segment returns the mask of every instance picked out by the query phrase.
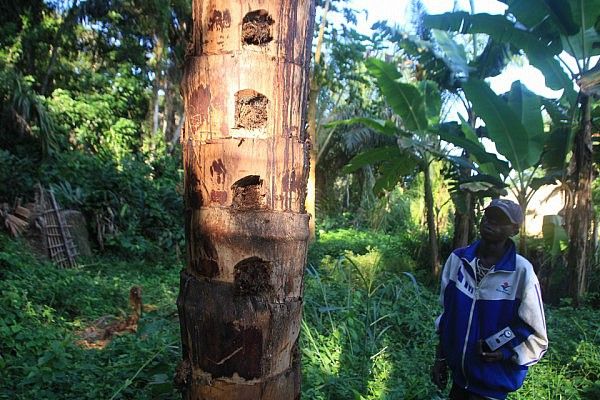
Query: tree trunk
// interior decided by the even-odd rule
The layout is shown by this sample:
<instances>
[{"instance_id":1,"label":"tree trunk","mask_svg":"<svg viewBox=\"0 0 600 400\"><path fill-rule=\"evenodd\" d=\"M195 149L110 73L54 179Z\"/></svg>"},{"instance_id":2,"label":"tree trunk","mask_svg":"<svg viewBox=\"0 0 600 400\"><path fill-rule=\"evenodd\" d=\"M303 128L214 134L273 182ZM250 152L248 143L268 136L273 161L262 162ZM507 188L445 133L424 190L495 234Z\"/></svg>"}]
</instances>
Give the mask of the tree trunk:
<instances>
[{"instance_id":1,"label":"tree trunk","mask_svg":"<svg viewBox=\"0 0 600 400\"><path fill-rule=\"evenodd\" d=\"M526 216L528 203L526 199L526 192L524 188L519 192L517 197L517 201L523 213L523 220L519 228L519 253L524 256L527 256L527 243L526 239L527 231L527 223L526 225L527 220Z\"/></svg>"},{"instance_id":2,"label":"tree trunk","mask_svg":"<svg viewBox=\"0 0 600 400\"><path fill-rule=\"evenodd\" d=\"M154 79L153 88L152 111L152 136L156 135L159 129L160 109L160 97L159 93L161 88L163 64L165 42L161 35L155 35L154 39L155 43L154 48Z\"/></svg>"},{"instance_id":3,"label":"tree trunk","mask_svg":"<svg viewBox=\"0 0 600 400\"><path fill-rule=\"evenodd\" d=\"M465 191L455 194L459 201L455 201L454 233L453 238L453 249L461 248L467 246L472 239L472 233L474 229L474 216L475 197L470 191ZM468 120L469 125L475 130L476 117L472 108L472 107L467 108ZM471 173L470 168L459 168L459 175L464 178L469 177ZM462 157L468 160L470 154L464 150L461 156ZM464 203L460 204L460 196L464 196ZM473 12L474 9L471 3L471 11ZM473 39L475 40L475 35L473 35Z\"/></svg>"},{"instance_id":4,"label":"tree trunk","mask_svg":"<svg viewBox=\"0 0 600 400\"><path fill-rule=\"evenodd\" d=\"M570 292L575 306L579 306L585 291L587 278L586 273L590 257L590 234L592 214L592 193L591 186L593 179L593 158L591 134L591 113L589 96L581 94L581 124L575 138L574 151L571 168L572 168L571 181L574 188L572 192L574 208L569 219L569 237L568 266L570 273Z\"/></svg>"},{"instance_id":5,"label":"tree trunk","mask_svg":"<svg viewBox=\"0 0 600 400\"><path fill-rule=\"evenodd\" d=\"M455 249L467 246L471 239L472 225L473 220L472 215L474 206L473 195L467 191L455 194L458 196L464 196L464 204L459 204L459 200L455 202L454 229L452 249Z\"/></svg>"},{"instance_id":6,"label":"tree trunk","mask_svg":"<svg viewBox=\"0 0 600 400\"><path fill-rule=\"evenodd\" d=\"M438 245L437 239L434 206L434 202L431 175L431 166L429 162L425 161L423 166L424 180L425 204L429 242L430 258L432 276L436 281L440 273L440 265Z\"/></svg>"},{"instance_id":7,"label":"tree trunk","mask_svg":"<svg viewBox=\"0 0 600 400\"><path fill-rule=\"evenodd\" d=\"M182 389L184 399L300 399L300 369L298 343L301 321L303 279L308 237L308 218L304 205L308 175L308 143L305 132L309 65L314 18L314 2L285 0L193 0L193 36L185 66L182 88L186 117L182 140L184 163L187 257L187 264L181 275L179 296L177 302L180 319L183 359L177 370L176 381Z\"/></svg>"}]
</instances>

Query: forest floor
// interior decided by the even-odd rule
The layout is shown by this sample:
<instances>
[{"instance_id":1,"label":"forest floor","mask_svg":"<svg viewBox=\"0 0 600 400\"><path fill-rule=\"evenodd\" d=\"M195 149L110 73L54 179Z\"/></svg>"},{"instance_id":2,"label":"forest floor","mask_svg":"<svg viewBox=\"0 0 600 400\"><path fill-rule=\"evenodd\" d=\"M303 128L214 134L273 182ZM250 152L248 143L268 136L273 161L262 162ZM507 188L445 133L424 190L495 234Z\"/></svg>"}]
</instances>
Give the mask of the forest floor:
<instances>
[{"instance_id":1,"label":"forest floor","mask_svg":"<svg viewBox=\"0 0 600 400\"><path fill-rule=\"evenodd\" d=\"M34 258L21 243L0 235L0 395L0 399L172 399L180 398L173 385L173 376L180 357L179 329L176 306L181 261L166 255L147 262L96 257L73 269L62 269ZM303 399L442 399L446 393L438 393L428 380L436 340L432 324L439 310L436 292L421 284L414 265L400 256L393 241L356 230L323 233L311 250L307 267L304 318L302 330ZM550 350L542 362L532 368L524 387L510 399L600 399L600 319L595 309L573 309L565 306L547 309ZM134 334L127 323L131 312L128 302L130 288L140 286L144 309ZM374 243L387 243L387 248L376 248Z\"/></svg>"}]
</instances>

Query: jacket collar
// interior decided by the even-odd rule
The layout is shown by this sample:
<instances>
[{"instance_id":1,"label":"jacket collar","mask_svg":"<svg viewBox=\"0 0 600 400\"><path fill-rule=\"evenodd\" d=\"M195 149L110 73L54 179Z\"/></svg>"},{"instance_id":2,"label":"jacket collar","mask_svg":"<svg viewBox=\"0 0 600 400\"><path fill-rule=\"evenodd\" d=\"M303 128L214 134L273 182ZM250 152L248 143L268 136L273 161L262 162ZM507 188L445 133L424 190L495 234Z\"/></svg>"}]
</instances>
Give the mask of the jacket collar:
<instances>
[{"instance_id":1,"label":"jacket collar","mask_svg":"<svg viewBox=\"0 0 600 400\"><path fill-rule=\"evenodd\" d=\"M507 271L515 271L516 265L516 247L514 243L511 239L508 239L509 245L507 250L502 257L496 264L494 270L496 271L500 270ZM470 263L476 258L477 250L481 243L481 240L478 240L473 243L470 246L458 249L454 252L459 258L464 259Z\"/></svg>"}]
</instances>

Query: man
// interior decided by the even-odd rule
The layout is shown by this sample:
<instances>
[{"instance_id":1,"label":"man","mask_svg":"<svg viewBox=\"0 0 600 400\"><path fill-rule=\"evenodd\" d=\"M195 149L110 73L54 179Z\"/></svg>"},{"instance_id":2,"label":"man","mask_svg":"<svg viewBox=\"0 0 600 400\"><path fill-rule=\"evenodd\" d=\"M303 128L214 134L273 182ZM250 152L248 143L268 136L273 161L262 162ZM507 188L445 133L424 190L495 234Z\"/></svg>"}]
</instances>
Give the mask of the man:
<instances>
[{"instance_id":1,"label":"man","mask_svg":"<svg viewBox=\"0 0 600 400\"><path fill-rule=\"evenodd\" d=\"M436 329L440 339L432 372L432 380L441 390L446 386L447 368L451 370L453 384L449 398L454 400L505 399L508 393L520 388L524 380L529 366L539 361L547 349L548 344L544 314L539 283L531 264L523 257L516 253L515 243L509 238L518 233L520 225L523 221L523 214L519 205L509 200L494 199L485 210L479 229L481 239L467 247L455 250L447 260L442 274L440 300L444 310L436 321Z\"/></svg>"}]
</instances>

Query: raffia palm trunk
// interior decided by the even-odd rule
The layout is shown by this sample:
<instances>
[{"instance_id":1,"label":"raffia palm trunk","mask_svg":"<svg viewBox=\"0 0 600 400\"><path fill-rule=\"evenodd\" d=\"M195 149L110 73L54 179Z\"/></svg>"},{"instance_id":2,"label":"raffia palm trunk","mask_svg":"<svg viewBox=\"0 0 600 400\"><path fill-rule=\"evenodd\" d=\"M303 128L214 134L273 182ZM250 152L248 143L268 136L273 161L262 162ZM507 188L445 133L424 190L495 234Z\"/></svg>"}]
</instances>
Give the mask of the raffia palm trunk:
<instances>
[{"instance_id":1,"label":"raffia palm trunk","mask_svg":"<svg viewBox=\"0 0 600 400\"><path fill-rule=\"evenodd\" d=\"M180 317L183 359L177 370L176 380L182 389L184 399L296 399L300 397L300 372L298 342L301 323L303 276L307 250L308 220L304 205L309 167L305 112L308 92L308 75L314 19L314 0L193 1L193 38L188 51L182 86L186 115L185 131L182 140L184 156L187 257L187 265L181 274L180 291L177 303Z\"/></svg>"}]
</instances>

